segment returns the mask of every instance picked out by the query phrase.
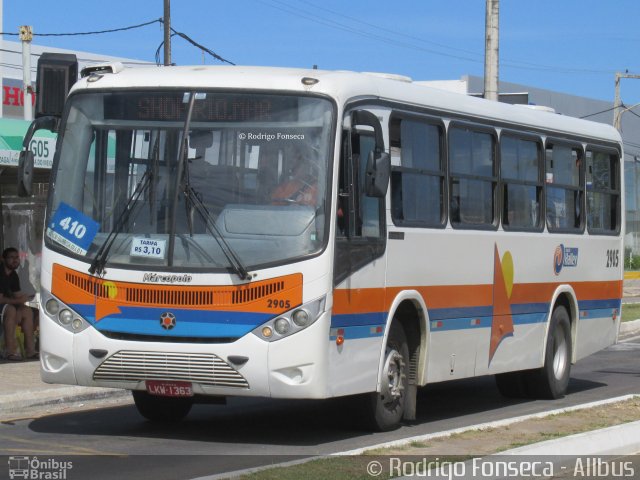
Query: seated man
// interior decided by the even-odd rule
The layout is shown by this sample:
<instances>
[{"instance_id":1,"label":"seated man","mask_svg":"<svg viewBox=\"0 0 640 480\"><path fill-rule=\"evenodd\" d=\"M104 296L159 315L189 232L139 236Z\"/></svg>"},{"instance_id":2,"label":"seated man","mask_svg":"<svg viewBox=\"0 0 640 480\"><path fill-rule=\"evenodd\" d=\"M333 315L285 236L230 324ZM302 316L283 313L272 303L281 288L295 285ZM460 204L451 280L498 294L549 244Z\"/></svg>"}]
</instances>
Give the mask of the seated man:
<instances>
[{"instance_id":1,"label":"seated man","mask_svg":"<svg viewBox=\"0 0 640 480\"><path fill-rule=\"evenodd\" d=\"M20 326L24 334L25 354L28 359L38 358L38 353L35 348L33 310L24 303L29 300L29 296L21 292L19 279L16 271L20 264L19 253L15 248L9 247L2 252L3 263L0 267L0 313L4 330L6 359L12 361L21 361L23 357L19 354L16 338L16 327Z\"/></svg>"}]
</instances>

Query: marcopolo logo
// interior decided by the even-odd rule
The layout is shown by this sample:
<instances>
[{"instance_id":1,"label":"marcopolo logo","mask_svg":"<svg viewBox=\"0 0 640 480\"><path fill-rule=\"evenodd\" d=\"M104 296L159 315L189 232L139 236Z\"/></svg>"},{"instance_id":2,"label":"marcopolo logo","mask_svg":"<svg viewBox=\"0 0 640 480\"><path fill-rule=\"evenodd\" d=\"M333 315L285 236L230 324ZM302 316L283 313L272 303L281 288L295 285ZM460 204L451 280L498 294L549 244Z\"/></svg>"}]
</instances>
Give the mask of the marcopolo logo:
<instances>
[{"instance_id":1,"label":"marcopolo logo","mask_svg":"<svg viewBox=\"0 0 640 480\"><path fill-rule=\"evenodd\" d=\"M554 271L555 275L559 275L563 267L577 267L578 263L579 248L567 247L561 244L556 247L554 255Z\"/></svg>"}]
</instances>

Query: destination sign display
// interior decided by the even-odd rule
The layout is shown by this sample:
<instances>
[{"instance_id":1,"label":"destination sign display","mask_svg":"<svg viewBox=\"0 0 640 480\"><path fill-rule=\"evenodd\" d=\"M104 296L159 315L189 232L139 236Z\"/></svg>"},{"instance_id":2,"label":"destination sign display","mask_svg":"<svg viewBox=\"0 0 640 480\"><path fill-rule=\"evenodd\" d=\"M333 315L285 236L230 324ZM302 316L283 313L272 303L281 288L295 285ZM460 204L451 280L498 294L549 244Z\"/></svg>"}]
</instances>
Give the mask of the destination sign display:
<instances>
[{"instance_id":1,"label":"destination sign display","mask_svg":"<svg viewBox=\"0 0 640 480\"><path fill-rule=\"evenodd\" d=\"M291 96L240 94L198 93L195 100L191 122L287 122L296 121L298 117L298 98ZM154 121L184 121L188 110L187 96L182 92L118 92L104 95L104 119L121 120Z\"/></svg>"}]
</instances>

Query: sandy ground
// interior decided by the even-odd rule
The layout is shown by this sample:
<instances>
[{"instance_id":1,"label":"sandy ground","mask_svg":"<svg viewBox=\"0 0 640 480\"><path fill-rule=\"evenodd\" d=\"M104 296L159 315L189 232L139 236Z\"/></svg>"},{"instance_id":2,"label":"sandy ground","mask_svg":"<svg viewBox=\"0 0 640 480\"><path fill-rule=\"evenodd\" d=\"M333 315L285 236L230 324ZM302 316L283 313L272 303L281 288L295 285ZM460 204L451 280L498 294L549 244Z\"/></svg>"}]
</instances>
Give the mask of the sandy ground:
<instances>
[{"instance_id":1,"label":"sandy ground","mask_svg":"<svg viewBox=\"0 0 640 480\"><path fill-rule=\"evenodd\" d=\"M422 457L447 455L452 456L485 455L555 438L640 420L640 396L623 402L555 415L543 418L526 420L508 426L477 431L471 431L424 442L415 442L404 447L371 451L366 453L378 455L413 455Z\"/></svg>"}]
</instances>

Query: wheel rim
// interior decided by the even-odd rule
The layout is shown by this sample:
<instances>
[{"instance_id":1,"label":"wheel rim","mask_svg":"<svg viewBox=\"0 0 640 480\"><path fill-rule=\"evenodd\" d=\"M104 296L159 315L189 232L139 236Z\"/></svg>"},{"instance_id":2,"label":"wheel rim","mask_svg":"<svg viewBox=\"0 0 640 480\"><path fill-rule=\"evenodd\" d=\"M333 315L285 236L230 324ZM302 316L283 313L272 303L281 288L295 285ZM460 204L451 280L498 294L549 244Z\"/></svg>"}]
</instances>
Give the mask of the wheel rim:
<instances>
[{"instance_id":1,"label":"wheel rim","mask_svg":"<svg viewBox=\"0 0 640 480\"><path fill-rule=\"evenodd\" d=\"M396 349L390 349L387 353L383 373L383 380L381 388L381 392L382 401L385 405L394 404L400 400L403 396L405 387L404 382L406 376L404 372L405 363L401 354Z\"/></svg>"},{"instance_id":2,"label":"wheel rim","mask_svg":"<svg viewBox=\"0 0 640 480\"><path fill-rule=\"evenodd\" d=\"M562 328L557 328L554 333L553 340L554 344L554 348L553 371L555 378L559 380L562 379L566 371L568 360L568 344Z\"/></svg>"}]
</instances>

